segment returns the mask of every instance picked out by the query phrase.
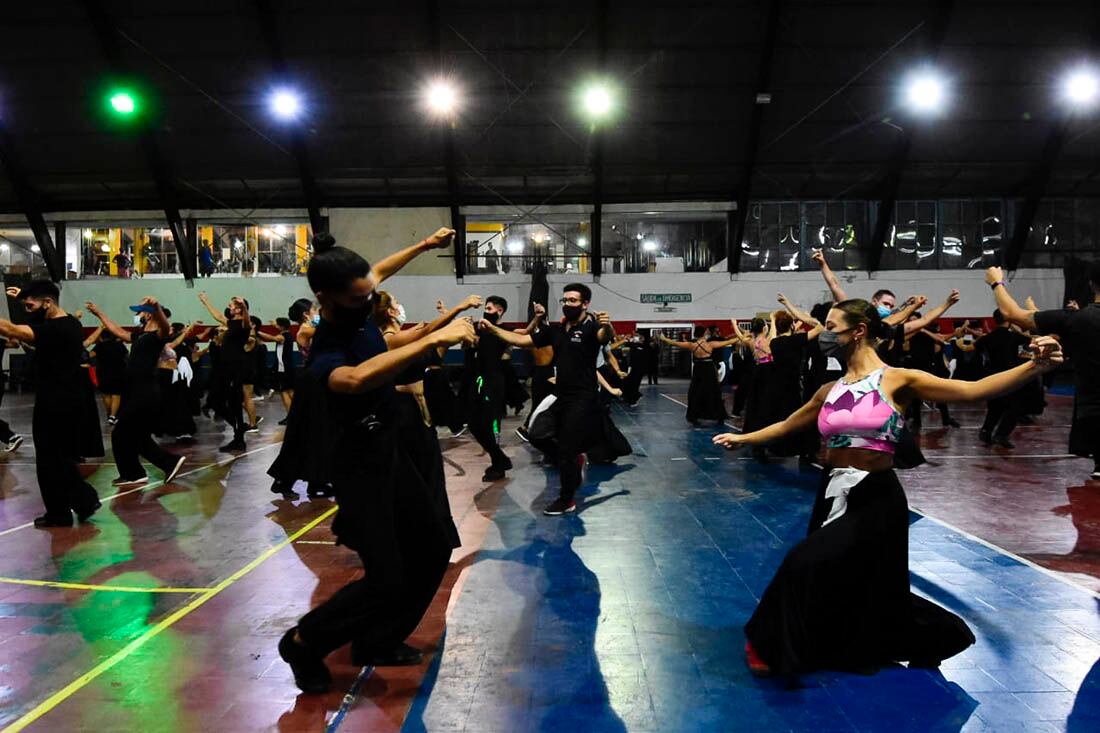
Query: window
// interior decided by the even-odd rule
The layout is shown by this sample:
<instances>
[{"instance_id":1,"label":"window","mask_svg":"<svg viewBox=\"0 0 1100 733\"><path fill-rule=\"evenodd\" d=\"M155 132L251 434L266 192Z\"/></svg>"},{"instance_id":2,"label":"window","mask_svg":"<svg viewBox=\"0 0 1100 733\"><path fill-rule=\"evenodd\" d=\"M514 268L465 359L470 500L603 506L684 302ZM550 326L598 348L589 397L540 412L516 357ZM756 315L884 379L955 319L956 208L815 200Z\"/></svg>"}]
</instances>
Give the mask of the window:
<instances>
[{"instance_id":1,"label":"window","mask_svg":"<svg viewBox=\"0 0 1100 733\"><path fill-rule=\"evenodd\" d=\"M857 270L864 267L864 249L869 238L868 202L832 202L807 202L803 204L802 218L805 225L806 244L802 249L802 269L817 269L810 259L815 249L824 251L831 267L837 270Z\"/></svg>"},{"instance_id":2,"label":"window","mask_svg":"<svg viewBox=\"0 0 1100 733\"><path fill-rule=\"evenodd\" d=\"M603 215L602 234L603 273L678 272L706 272L723 262L726 256L727 224L726 214L722 211L647 211L630 213L610 212Z\"/></svg>"},{"instance_id":3,"label":"window","mask_svg":"<svg viewBox=\"0 0 1100 733\"><path fill-rule=\"evenodd\" d=\"M33 278L47 277L45 265L32 231L28 228L0 228L0 274L26 274Z\"/></svg>"},{"instance_id":4,"label":"window","mask_svg":"<svg viewBox=\"0 0 1100 733\"><path fill-rule=\"evenodd\" d=\"M1061 267L1067 255L1081 253L1094 258L1096 251L1097 211L1100 204L1093 200L1049 199L1040 203L1022 253L1020 267ZM1018 208L1023 202L1016 202Z\"/></svg>"},{"instance_id":5,"label":"window","mask_svg":"<svg viewBox=\"0 0 1100 733\"><path fill-rule=\"evenodd\" d=\"M542 263L550 273L589 272L590 245L589 218L586 213L555 213L511 217L495 215L468 216L466 223L466 273L471 274L483 274L532 273L536 263Z\"/></svg>"},{"instance_id":6,"label":"window","mask_svg":"<svg viewBox=\"0 0 1100 733\"><path fill-rule=\"evenodd\" d=\"M885 243L880 267L885 270L896 269L935 269L939 268L937 234L938 228L937 203L933 201L897 201L895 208L895 216L890 235Z\"/></svg>"},{"instance_id":7,"label":"window","mask_svg":"<svg viewBox=\"0 0 1100 733\"><path fill-rule=\"evenodd\" d=\"M1003 205L1000 200L950 200L940 202L940 267L944 269L984 269L1000 262L1005 232Z\"/></svg>"}]
</instances>

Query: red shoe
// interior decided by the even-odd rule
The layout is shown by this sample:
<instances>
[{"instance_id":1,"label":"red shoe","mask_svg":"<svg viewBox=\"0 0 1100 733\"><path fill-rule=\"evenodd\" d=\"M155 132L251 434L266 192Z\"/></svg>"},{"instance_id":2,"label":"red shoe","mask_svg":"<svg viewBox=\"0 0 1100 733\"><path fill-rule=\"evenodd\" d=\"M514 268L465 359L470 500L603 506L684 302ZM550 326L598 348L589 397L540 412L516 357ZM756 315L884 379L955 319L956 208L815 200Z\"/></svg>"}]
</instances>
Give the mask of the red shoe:
<instances>
[{"instance_id":1,"label":"red shoe","mask_svg":"<svg viewBox=\"0 0 1100 733\"><path fill-rule=\"evenodd\" d=\"M770 667L760 658L755 649L750 642L746 642L745 649L746 661L751 673L755 676L760 677L770 676L772 672Z\"/></svg>"}]
</instances>

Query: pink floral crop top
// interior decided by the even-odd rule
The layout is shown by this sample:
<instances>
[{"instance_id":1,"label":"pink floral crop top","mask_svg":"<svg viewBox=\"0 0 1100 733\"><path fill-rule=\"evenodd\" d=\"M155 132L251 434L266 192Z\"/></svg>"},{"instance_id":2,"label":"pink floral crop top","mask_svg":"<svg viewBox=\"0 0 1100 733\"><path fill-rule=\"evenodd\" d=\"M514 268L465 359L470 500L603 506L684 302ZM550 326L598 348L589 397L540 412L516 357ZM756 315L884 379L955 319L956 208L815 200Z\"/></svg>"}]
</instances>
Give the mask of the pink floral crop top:
<instances>
[{"instance_id":1,"label":"pink floral crop top","mask_svg":"<svg viewBox=\"0 0 1100 733\"><path fill-rule=\"evenodd\" d=\"M818 428L828 448L860 448L893 454L905 426L904 417L887 399L881 388L886 366L852 383L838 380L828 394L818 416Z\"/></svg>"}]
</instances>

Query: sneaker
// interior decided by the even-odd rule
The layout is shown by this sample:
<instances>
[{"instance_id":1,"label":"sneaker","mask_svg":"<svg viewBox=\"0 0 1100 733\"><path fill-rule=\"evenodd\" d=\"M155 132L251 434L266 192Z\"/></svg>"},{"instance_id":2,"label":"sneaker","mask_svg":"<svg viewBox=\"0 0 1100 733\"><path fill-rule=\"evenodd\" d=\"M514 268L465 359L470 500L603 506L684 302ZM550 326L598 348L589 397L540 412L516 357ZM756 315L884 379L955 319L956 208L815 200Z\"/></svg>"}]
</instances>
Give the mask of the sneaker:
<instances>
[{"instance_id":1,"label":"sneaker","mask_svg":"<svg viewBox=\"0 0 1100 733\"><path fill-rule=\"evenodd\" d=\"M19 448L22 443L24 442L24 438L20 435L13 435L11 439L7 441L5 448L5 452L10 452L14 451Z\"/></svg>"},{"instance_id":2,"label":"sneaker","mask_svg":"<svg viewBox=\"0 0 1100 733\"><path fill-rule=\"evenodd\" d=\"M1094 471L1090 475L1090 480L1100 480L1100 466L1097 466Z\"/></svg>"},{"instance_id":3,"label":"sneaker","mask_svg":"<svg viewBox=\"0 0 1100 733\"><path fill-rule=\"evenodd\" d=\"M515 434L521 439L525 442L529 443L530 441L527 431L522 425L514 430Z\"/></svg>"},{"instance_id":4,"label":"sneaker","mask_svg":"<svg viewBox=\"0 0 1100 733\"><path fill-rule=\"evenodd\" d=\"M113 415L107 417L107 424L110 426L115 426L117 423L117 417Z\"/></svg>"},{"instance_id":5,"label":"sneaker","mask_svg":"<svg viewBox=\"0 0 1100 733\"><path fill-rule=\"evenodd\" d=\"M124 478L120 476L112 481L112 485L116 487L133 487L147 484L149 480L147 475L145 476L129 479Z\"/></svg>"},{"instance_id":6,"label":"sneaker","mask_svg":"<svg viewBox=\"0 0 1100 733\"><path fill-rule=\"evenodd\" d=\"M978 437L981 442L988 445L992 444L992 437L990 432L983 430L979 430Z\"/></svg>"},{"instance_id":7,"label":"sneaker","mask_svg":"<svg viewBox=\"0 0 1100 733\"><path fill-rule=\"evenodd\" d=\"M172 470L166 471L164 482L166 484L170 483L178 474L186 460L186 456L180 456L171 469Z\"/></svg>"},{"instance_id":8,"label":"sneaker","mask_svg":"<svg viewBox=\"0 0 1100 733\"><path fill-rule=\"evenodd\" d=\"M558 498L543 510L543 514L549 516L558 516L574 512L576 509L575 501L562 498Z\"/></svg>"},{"instance_id":9,"label":"sneaker","mask_svg":"<svg viewBox=\"0 0 1100 733\"><path fill-rule=\"evenodd\" d=\"M1014 449L1015 445L1009 440L1007 436L994 436L992 440L992 444L999 447L1007 449Z\"/></svg>"},{"instance_id":10,"label":"sneaker","mask_svg":"<svg viewBox=\"0 0 1100 733\"><path fill-rule=\"evenodd\" d=\"M468 426L464 425L463 427L456 432L453 433L453 437L457 438L465 434L468 430Z\"/></svg>"},{"instance_id":11,"label":"sneaker","mask_svg":"<svg viewBox=\"0 0 1100 733\"><path fill-rule=\"evenodd\" d=\"M246 443L242 440L234 440L229 443L219 447L219 452L230 453L242 452L246 450Z\"/></svg>"},{"instance_id":12,"label":"sneaker","mask_svg":"<svg viewBox=\"0 0 1100 733\"><path fill-rule=\"evenodd\" d=\"M314 653L304 646L294 641L294 635L297 629L291 629L284 634L278 645L279 656L291 667L295 683L303 692L314 694L327 692L331 688L332 680L331 674L320 655Z\"/></svg>"},{"instance_id":13,"label":"sneaker","mask_svg":"<svg viewBox=\"0 0 1100 733\"><path fill-rule=\"evenodd\" d=\"M256 423L248 427L245 432L249 434L259 433L259 426L262 420L258 418Z\"/></svg>"},{"instance_id":14,"label":"sneaker","mask_svg":"<svg viewBox=\"0 0 1100 733\"><path fill-rule=\"evenodd\" d=\"M500 480L506 476L504 467L497 466L491 466L484 472L482 480L488 482Z\"/></svg>"}]
</instances>

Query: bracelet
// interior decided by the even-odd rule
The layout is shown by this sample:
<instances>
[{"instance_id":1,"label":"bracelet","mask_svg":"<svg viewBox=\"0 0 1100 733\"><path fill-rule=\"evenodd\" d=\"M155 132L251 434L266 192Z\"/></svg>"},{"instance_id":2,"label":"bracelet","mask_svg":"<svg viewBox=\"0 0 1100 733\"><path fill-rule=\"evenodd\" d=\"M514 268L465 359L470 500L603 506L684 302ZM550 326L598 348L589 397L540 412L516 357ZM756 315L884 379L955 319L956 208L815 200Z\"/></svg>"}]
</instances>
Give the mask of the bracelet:
<instances>
[{"instance_id":1,"label":"bracelet","mask_svg":"<svg viewBox=\"0 0 1100 733\"><path fill-rule=\"evenodd\" d=\"M990 286L992 290L994 290L999 286L1004 286L1006 285L1004 281L999 281L992 283Z\"/></svg>"}]
</instances>

